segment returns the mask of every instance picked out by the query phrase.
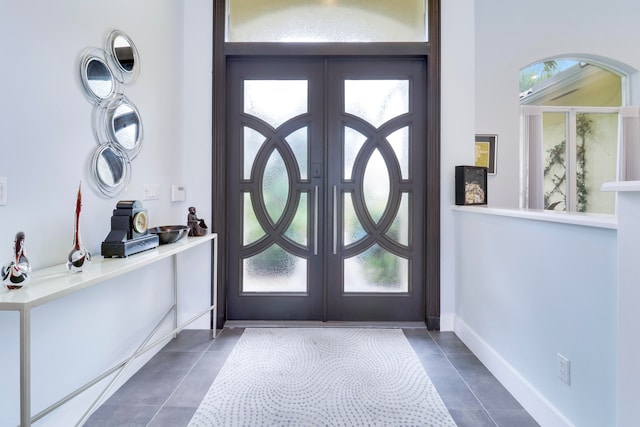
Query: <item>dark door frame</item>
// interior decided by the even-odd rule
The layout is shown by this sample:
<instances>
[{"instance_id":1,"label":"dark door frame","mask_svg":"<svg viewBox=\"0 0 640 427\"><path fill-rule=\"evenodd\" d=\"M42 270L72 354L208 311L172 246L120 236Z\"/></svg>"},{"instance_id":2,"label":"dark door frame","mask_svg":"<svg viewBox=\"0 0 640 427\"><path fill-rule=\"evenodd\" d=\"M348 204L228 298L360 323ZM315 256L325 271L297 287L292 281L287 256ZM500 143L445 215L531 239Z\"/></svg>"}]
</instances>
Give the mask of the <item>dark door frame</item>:
<instances>
[{"instance_id":1,"label":"dark door frame","mask_svg":"<svg viewBox=\"0 0 640 427\"><path fill-rule=\"evenodd\" d=\"M429 330L439 330L440 326L440 79L440 0L428 0L428 42L424 43L231 43L225 42L225 31L226 9L225 0L214 0L213 20L214 24L213 39L213 130L212 189L213 193L212 220L212 231L218 233L218 301L211 301L218 306L218 318L210 321L218 328L222 328L226 320L227 254L228 245L225 233L227 223L225 203L226 197L226 66L227 58L233 56L359 56L370 57L383 56L424 57L427 62L427 143L425 164L426 170L426 193L424 213L425 233L425 252L424 267L427 273L425 286L426 312L425 322Z\"/></svg>"}]
</instances>

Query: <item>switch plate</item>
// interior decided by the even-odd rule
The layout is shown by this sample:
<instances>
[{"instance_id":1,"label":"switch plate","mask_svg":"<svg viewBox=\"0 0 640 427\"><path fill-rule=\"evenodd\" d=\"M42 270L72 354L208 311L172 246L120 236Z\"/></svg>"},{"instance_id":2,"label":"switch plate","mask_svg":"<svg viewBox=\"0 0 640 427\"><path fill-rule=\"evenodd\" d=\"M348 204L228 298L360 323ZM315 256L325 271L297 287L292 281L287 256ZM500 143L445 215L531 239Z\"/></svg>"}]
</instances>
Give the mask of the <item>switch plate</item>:
<instances>
[{"instance_id":1,"label":"switch plate","mask_svg":"<svg viewBox=\"0 0 640 427\"><path fill-rule=\"evenodd\" d=\"M183 185L172 185L171 188L171 201L174 202L185 201L186 199L186 187Z\"/></svg>"},{"instance_id":2,"label":"switch plate","mask_svg":"<svg viewBox=\"0 0 640 427\"><path fill-rule=\"evenodd\" d=\"M143 193L142 200L157 200L159 197L159 185L155 184L144 184L143 187Z\"/></svg>"},{"instance_id":3,"label":"switch plate","mask_svg":"<svg viewBox=\"0 0 640 427\"><path fill-rule=\"evenodd\" d=\"M8 201L7 194L8 190L7 185L7 177L0 177L0 206L5 205L7 205L7 199Z\"/></svg>"}]
</instances>

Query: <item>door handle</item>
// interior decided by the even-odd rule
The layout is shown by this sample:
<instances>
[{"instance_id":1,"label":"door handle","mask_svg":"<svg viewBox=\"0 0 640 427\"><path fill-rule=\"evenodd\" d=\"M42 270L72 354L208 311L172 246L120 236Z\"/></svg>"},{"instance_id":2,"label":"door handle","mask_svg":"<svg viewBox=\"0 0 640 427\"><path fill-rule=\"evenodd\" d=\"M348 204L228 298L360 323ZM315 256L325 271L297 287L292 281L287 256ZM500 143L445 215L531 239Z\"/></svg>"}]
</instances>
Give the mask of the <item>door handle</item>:
<instances>
[{"instance_id":1,"label":"door handle","mask_svg":"<svg viewBox=\"0 0 640 427\"><path fill-rule=\"evenodd\" d=\"M337 197L337 188L335 184L333 187L333 254L336 255L337 253Z\"/></svg>"},{"instance_id":2,"label":"door handle","mask_svg":"<svg viewBox=\"0 0 640 427\"><path fill-rule=\"evenodd\" d=\"M318 255L318 187L317 184L314 188L314 255Z\"/></svg>"}]
</instances>

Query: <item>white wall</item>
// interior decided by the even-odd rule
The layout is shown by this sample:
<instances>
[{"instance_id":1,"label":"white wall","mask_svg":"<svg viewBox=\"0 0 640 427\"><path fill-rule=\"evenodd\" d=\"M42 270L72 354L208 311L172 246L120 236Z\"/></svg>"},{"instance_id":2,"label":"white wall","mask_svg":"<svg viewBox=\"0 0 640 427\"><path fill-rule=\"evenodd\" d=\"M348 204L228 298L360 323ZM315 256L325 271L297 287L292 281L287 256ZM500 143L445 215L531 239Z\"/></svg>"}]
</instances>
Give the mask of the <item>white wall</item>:
<instances>
[{"instance_id":1,"label":"white wall","mask_svg":"<svg viewBox=\"0 0 640 427\"><path fill-rule=\"evenodd\" d=\"M159 184L160 199L143 202L149 213L150 225L186 224L187 207L194 205L209 224L211 216L211 3L204 0L83 1L77 0L39 1L2 3L0 18L2 100L0 104L0 176L8 178L8 206L0 206L0 255L9 258L14 237L18 230L26 232L26 253L35 269L63 263L72 245L73 217L78 182L83 181L82 241L97 258L100 254L100 244L109 232L111 214L117 200L142 198L142 184ZM166 261L33 310L34 414L127 356L165 312L170 302L171 262ZM103 199L89 186L88 163L97 145L91 128L92 106L86 99L79 78L79 60L86 47L102 47L111 29L123 30L134 40L140 54L141 70L137 81L124 89L126 94L140 111L145 131L143 149L132 165L133 174L129 188L115 199ZM0 425L18 424L17 314L1 312L0 317L0 359L7 373L0 384ZM183 316L203 310L202 300L208 303L211 249L202 247L180 257L180 267L192 280L189 289L181 294ZM92 390L54 413L42 425L72 425L86 406ZM187 185L187 201L171 203L170 184ZM209 327L207 318L194 327ZM183 25L183 18L198 25ZM150 351L136 366L152 355Z\"/></svg>"},{"instance_id":2,"label":"white wall","mask_svg":"<svg viewBox=\"0 0 640 427\"><path fill-rule=\"evenodd\" d=\"M519 70L525 66L550 57L572 55L608 58L638 70L640 66L640 52L630 47L629 40L638 39L637 20L640 15L640 3L633 0L622 0L611 3L605 3L592 0L568 0L560 2L552 0L541 0L533 4L523 1L482 0L476 2L475 41L475 127L476 133L498 133L497 175L489 177L489 203L494 206L518 207L519 165L519 102L518 97ZM637 105L640 88L634 85L632 100ZM473 143L469 142L467 150L473 150ZM633 80L637 82L637 73Z\"/></svg>"},{"instance_id":3,"label":"white wall","mask_svg":"<svg viewBox=\"0 0 640 427\"><path fill-rule=\"evenodd\" d=\"M640 70L640 53L627 42L638 38L636 20L640 15L640 3L634 0L623 0L606 4L593 0L541 1L533 4L522 1L483 0L474 2L474 19L469 23L466 11L450 11L464 6L443 1L443 94L458 95L455 106L473 101L475 109L470 113L463 107L457 123L446 120L453 99L443 96L443 189L442 208L443 216L442 265L450 274L443 278L443 295L454 295L454 329L534 415L546 425L572 424L583 426L615 425L617 397L623 407L631 408L635 405L624 395L617 396L615 374L630 367L616 363L618 322L630 322L634 319L618 319L616 310L617 262L617 240L615 232L578 226L455 212L447 209L452 197L450 173L454 166L473 154L473 133L498 133L497 175L489 178L489 205L517 208L519 192L519 118L518 85L520 67L548 58L561 55L609 58L631 69ZM453 56L474 58L474 99L456 91L454 79L448 73L455 73L459 84L468 88L467 78L460 70L444 69ZM471 46L463 32L455 51L446 51L445 36L452 21L456 27L472 26L474 30ZM572 361L573 383L568 387L555 378L555 358L559 351ZM631 76L631 102L638 104L638 72ZM550 271L538 267L550 264L557 265ZM443 311L448 311L448 300L443 300ZM474 128L471 133L466 129L470 122ZM457 138L451 138L452 132L460 133Z\"/></svg>"},{"instance_id":4,"label":"white wall","mask_svg":"<svg viewBox=\"0 0 640 427\"><path fill-rule=\"evenodd\" d=\"M456 165L473 164L474 158L473 144L474 132L474 98L475 82L472 77L475 69L474 56L474 0L441 1L442 38L441 59L441 207L441 330L453 330L456 294L455 281L458 268L455 264L453 235L455 228L450 208L454 203L454 169Z\"/></svg>"}]
</instances>

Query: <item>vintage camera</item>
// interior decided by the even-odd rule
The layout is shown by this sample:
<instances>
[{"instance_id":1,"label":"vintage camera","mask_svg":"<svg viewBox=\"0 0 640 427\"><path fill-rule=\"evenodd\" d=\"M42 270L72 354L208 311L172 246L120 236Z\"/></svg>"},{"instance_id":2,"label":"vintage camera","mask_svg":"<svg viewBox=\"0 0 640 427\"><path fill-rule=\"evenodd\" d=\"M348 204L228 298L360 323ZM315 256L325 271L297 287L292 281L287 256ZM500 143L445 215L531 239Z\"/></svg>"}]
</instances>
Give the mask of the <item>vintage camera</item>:
<instances>
[{"instance_id":1,"label":"vintage camera","mask_svg":"<svg viewBox=\"0 0 640 427\"><path fill-rule=\"evenodd\" d=\"M159 236L149 233L148 228L148 217L147 212L140 201L134 200L126 200L118 202L111 218L111 230L101 246L101 253L103 257L123 257L157 247L159 244Z\"/></svg>"}]
</instances>

